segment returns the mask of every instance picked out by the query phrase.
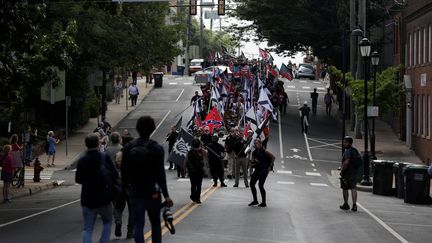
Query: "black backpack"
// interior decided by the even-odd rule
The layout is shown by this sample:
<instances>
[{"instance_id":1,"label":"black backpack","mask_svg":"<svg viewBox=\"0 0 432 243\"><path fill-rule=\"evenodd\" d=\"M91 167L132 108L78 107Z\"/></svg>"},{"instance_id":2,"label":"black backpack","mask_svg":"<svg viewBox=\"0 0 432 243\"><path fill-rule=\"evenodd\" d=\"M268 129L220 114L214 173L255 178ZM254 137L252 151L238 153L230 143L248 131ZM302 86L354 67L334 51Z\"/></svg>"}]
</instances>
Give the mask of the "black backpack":
<instances>
[{"instance_id":1,"label":"black backpack","mask_svg":"<svg viewBox=\"0 0 432 243\"><path fill-rule=\"evenodd\" d=\"M106 159L107 155L105 154L101 154L101 162L99 170L97 176L97 180L100 184L102 189L102 194L104 198L111 201L119 197L122 193L122 189L120 185L117 180L117 173L118 172L109 170L106 165Z\"/></svg>"}]
</instances>

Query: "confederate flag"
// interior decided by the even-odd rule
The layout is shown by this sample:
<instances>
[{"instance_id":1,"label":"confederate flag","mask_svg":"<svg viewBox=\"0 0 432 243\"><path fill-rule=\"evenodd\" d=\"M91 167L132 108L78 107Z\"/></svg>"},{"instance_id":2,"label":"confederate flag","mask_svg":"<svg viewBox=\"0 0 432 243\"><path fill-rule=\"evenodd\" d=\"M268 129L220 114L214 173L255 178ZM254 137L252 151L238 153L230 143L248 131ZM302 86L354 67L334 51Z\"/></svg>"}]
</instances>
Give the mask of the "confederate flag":
<instances>
[{"instance_id":1,"label":"confederate flag","mask_svg":"<svg viewBox=\"0 0 432 243\"><path fill-rule=\"evenodd\" d=\"M218 128L222 126L222 119L218 111L216 106L214 106L210 112L209 112L204 121L202 121L201 126L201 127L205 128L204 127L208 126L210 130L210 133L213 133L213 129L216 128Z\"/></svg>"},{"instance_id":2,"label":"confederate flag","mask_svg":"<svg viewBox=\"0 0 432 243\"><path fill-rule=\"evenodd\" d=\"M292 79L293 81L293 76L291 71L286 65L282 63L282 65L280 69L280 75L285 78L286 78L291 81Z\"/></svg>"}]
</instances>

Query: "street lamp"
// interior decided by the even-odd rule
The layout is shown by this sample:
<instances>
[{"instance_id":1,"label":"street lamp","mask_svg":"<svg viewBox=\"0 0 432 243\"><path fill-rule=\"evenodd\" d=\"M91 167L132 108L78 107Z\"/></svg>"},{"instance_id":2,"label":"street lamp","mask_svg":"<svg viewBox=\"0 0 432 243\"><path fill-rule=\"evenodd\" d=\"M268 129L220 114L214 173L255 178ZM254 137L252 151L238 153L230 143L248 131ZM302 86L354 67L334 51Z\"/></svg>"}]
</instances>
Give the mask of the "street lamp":
<instances>
[{"instance_id":1,"label":"street lamp","mask_svg":"<svg viewBox=\"0 0 432 243\"><path fill-rule=\"evenodd\" d=\"M369 166L370 160L369 162L368 141L368 118L367 114L368 98L368 88L367 90L368 74L367 70L368 68L368 60L370 55L371 47L370 41L365 37L359 43L361 55L364 60L364 155L363 153L364 170L363 179L360 185L364 185L368 186L372 184L369 177Z\"/></svg>"},{"instance_id":2,"label":"street lamp","mask_svg":"<svg viewBox=\"0 0 432 243\"><path fill-rule=\"evenodd\" d=\"M376 106L376 73L379 62L379 53L376 51L375 50L371 56L371 61L373 68L373 75L374 73L373 82L373 98L372 102L374 107ZM371 143L371 154L373 159L376 159L375 142L375 116L373 116L372 119L372 124Z\"/></svg>"}]
</instances>

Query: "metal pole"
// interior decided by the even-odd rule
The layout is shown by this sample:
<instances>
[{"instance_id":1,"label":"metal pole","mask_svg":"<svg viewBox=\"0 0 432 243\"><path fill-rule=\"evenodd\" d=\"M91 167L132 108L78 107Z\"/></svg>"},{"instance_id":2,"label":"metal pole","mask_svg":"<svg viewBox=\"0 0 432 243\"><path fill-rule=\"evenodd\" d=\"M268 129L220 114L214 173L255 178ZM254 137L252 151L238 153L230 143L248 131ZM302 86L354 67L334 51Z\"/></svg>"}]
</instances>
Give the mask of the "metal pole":
<instances>
[{"instance_id":1,"label":"metal pole","mask_svg":"<svg viewBox=\"0 0 432 243\"><path fill-rule=\"evenodd\" d=\"M343 47L342 54L342 72L343 92L343 96L342 103L343 101L342 107L343 111L342 118L342 141L341 145L342 149L342 157L345 151L345 148L343 144L344 138L346 134L346 85L346 76L345 78L346 72L346 62L345 51L346 45L345 47L346 37L346 29L343 29L343 38L342 49Z\"/></svg>"},{"instance_id":2,"label":"metal pole","mask_svg":"<svg viewBox=\"0 0 432 243\"><path fill-rule=\"evenodd\" d=\"M371 154L373 159L376 159L375 142L375 117L372 117L372 125L371 142ZM373 65L374 78L373 79L373 102L372 100L373 106L376 106L376 67L377 66Z\"/></svg>"},{"instance_id":3,"label":"metal pole","mask_svg":"<svg viewBox=\"0 0 432 243\"><path fill-rule=\"evenodd\" d=\"M202 59L203 55L203 25L204 27L203 20L203 0L200 0L200 5L201 3L200 10L200 51L199 55Z\"/></svg>"},{"instance_id":4,"label":"metal pole","mask_svg":"<svg viewBox=\"0 0 432 243\"><path fill-rule=\"evenodd\" d=\"M185 62L184 75L188 76L189 74L189 44L191 28L191 17L189 13L188 15L187 25L186 40L185 57Z\"/></svg>"},{"instance_id":5,"label":"metal pole","mask_svg":"<svg viewBox=\"0 0 432 243\"><path fill-rule=\"evenodd\" d=\"M363 156L364 168L363 181L362 179L361 185L363 185L367 186L372 185L372 184L369 177L369 167L370 161L369 161L368 140L368 118L367 113L368 99L368 91L367 87L368 77L367 69L368 65L368 57L364 57L364 72L365 76L364 81L364 152Z\"/></svg>"}]
</instances>

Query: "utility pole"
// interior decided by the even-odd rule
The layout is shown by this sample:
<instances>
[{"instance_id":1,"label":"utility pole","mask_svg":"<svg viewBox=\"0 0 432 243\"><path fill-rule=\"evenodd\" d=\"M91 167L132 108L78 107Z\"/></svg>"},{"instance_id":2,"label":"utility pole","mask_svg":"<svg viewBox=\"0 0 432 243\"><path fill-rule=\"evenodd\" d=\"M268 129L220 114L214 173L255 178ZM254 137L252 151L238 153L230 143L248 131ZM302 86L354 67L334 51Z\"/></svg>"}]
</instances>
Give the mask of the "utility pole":
<instances>
[{"instance_id":1,"label":"utility pole","mask_svg":"<svg viewBox=\"0 0 432 243\"><path fill-rule=\"evenodd\" d=\"M199 51L200 49L199 57L202 58L203 56L203 26L204 28L203 19L203 0L200 0L200 47Z\"/></svg>"},{"instance_id":2,"label":"utility pole","mask_svg":"<svg viewBox=\"0 0 432 243\"><path fill-rule=\"evenodd\" d=\"M213 21L212 15L211 18L210 19L210 29L212 32L213 28ZM214 0L212 0L211 13L211 15L214 14L213 13L214 5L215 1L214 3Z\"/></svg>"},{"instance_id":3,"label":"utility pole","mask_svg":"<svg viewBox=\"0 0 432 243\"><path fill-rule=\"evenodd\" d=\"M188 76L189 74L189 47L191 27L191 16L188 12L187 29L186 33L186 37L185 60L185 64L184 75Z\"/></svg>"},{"instance_id":4,"label":"utility pole","mask_svg":"<svg viewBox=\"0 0 432 243\"><path fill-rule=\"evenodd\" d=\"M350 71L353 76L355 76L356 71L356 67L355 62L357 54L358 47L356 46L358 45L357 41L357 37L353 36L350 33ZM356 1L349 1L350 6L350 31L354 30L356 27Z\"/></svg>"}]
</instances>

